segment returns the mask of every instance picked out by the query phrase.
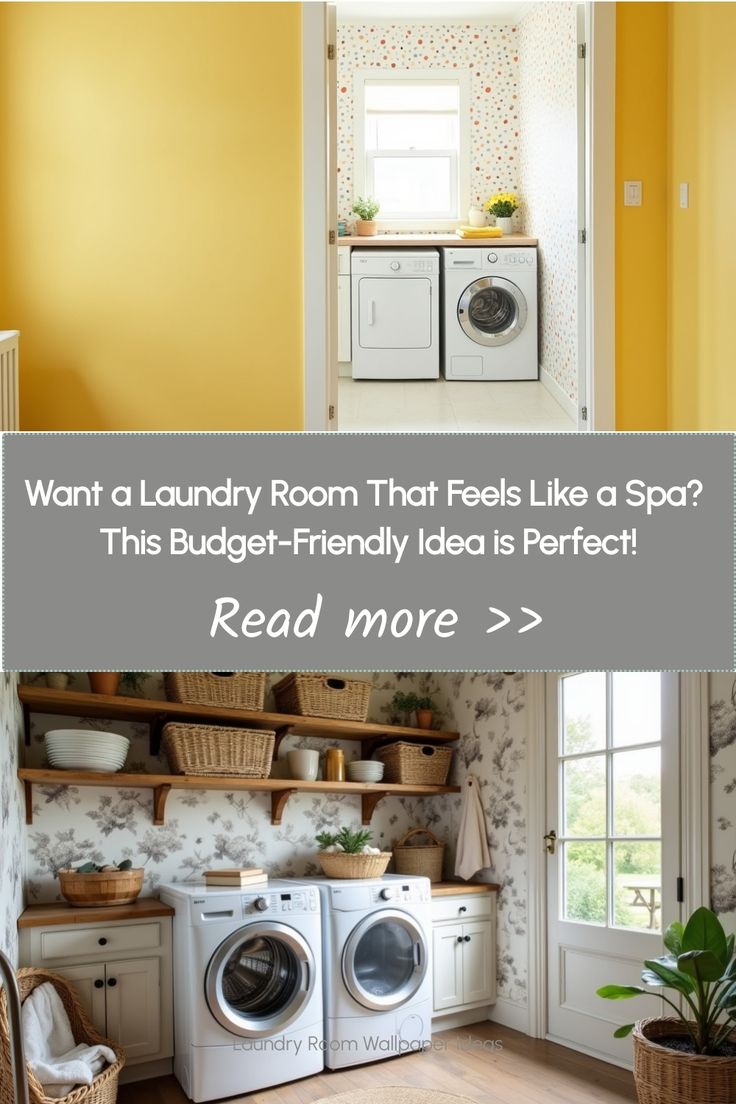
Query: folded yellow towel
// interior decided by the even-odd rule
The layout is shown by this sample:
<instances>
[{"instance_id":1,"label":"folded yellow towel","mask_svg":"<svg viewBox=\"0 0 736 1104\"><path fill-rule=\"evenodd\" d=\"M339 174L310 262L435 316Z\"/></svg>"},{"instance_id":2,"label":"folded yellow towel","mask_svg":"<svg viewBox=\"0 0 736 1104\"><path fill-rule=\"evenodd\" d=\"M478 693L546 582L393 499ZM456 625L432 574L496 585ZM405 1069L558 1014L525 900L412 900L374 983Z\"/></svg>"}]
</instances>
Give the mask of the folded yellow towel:
<instances>
[{"instance_id":1,"label":"folded yellow towel","mask_svg":"<svg viewBox=\"0 0 736 1104\"><path fill-rule=\"evenodd\" d=\"M458 237L465 238L492 238L501 237L502 233L501 229L495 226L491 226L479 228L462 225L455 230Z\"/></svg>"}]
</instances>

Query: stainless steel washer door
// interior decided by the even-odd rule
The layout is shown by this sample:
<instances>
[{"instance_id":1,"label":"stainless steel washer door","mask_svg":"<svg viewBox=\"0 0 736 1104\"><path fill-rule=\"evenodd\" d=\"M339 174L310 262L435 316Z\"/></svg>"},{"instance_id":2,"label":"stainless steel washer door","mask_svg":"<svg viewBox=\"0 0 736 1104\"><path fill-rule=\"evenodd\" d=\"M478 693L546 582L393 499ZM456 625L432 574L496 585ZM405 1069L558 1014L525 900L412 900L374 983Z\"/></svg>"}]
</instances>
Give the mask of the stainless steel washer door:
<instances>
[{"instance_id":1,"label":"stainless steel washer door","mask_svg":"<svg viewBox=\"0 0 736 1104\"><path fill-rule=\"evenodd\" d=\"M423 932L410 915L397 910L386 909L368 916L353 929L345 945L342 958L343 981L348 991L358 1003L369 1010L386 1011L401 1007L417 992L426 974L429 952Z\"/></svg>"},{"instance_id":2,"label":"stainless steel washer door","mask_svg":"<svg viewBox=\"0 0 736 1104\"><path fill-rule=\"evenodd\" d=\"M220 1024L235 1035L255 1038L278 1033L293 1022L312 994L316 978L314 959L310 947L298 932L286 925L274 922L258 922L239 929L222 942L214 952L207 968L204 981L207 1004L212 1014Z\"/></svg>"},{"instance_id":3,"label":"stainless steel washer door","mask_svg":"<svg viewBox=\"0 0 736 1104\"><path fill-rule=\"evenodd\" d=\"M489 276L478 279L466 288L459 301L457 311L459 323L466 335L478 344L486 346L499 346L513 341L523 330L527 317L527 305L525 296L518 286L511 281L501 277Z\"/></svg>"}]
</instances>

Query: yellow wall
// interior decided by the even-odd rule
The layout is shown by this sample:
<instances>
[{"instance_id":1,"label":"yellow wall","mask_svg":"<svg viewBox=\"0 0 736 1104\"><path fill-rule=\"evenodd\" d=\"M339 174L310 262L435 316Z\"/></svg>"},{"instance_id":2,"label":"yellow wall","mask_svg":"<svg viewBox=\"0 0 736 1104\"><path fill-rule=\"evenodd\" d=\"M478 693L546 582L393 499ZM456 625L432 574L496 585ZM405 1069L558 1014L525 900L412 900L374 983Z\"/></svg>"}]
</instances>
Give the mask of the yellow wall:
<instances>
[{"instance_id":1,"label":"yellow wall","mask_svg":"<svg viewBox=\"0 0 736 1104\"><path fill-rule=\"evenodd\" d=\"M22 330L22 424L24 429L297 429L302 427L301 134L301 6L296 3L2 4L0 15L0 325Z\"/></svg>"},{"instance_id":2,"label":"yellow wall","mask_svg":"<svg viewBox=\"0 0 736 1104\"><path fill-rule=\"evenodd\" d=\"M668 3L618 3L616 26L616 358L616 396L617 428L621 430L667 430L667 263L666 252L667 16ZM623 206L624 180L642 180L643 204L640 208Z\"/></svg>"},{"instance_id":3,"label":"yellow wall","mask_svg":"<svg viewBox=\"0 0 736 1104\"><path fill-rule=\"evenodd\" d=\"M669 191L671 203L669 227L670 278L669 342L670 350L670 425L672 429L736 430L736 100L736 66L733 53L736 40L736 3L678 3L670 5L670 72ZM690 207L686 211L679 208L678 189L682 181L690 184Z\"/></svg>"}]
</instances>

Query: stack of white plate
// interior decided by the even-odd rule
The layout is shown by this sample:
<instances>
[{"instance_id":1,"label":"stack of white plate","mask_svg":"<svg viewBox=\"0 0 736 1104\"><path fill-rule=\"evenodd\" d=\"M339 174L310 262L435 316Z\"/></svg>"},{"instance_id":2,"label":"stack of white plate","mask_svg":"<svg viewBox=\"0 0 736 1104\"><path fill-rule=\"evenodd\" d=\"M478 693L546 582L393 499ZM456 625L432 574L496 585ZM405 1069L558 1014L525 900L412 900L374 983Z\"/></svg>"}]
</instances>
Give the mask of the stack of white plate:
<instances>
[{"instance_id":1,"label":"stack of white plate","mask_svg":"<svg viewBox=\"0 0 736 1104\"><path fill-rule=\"evenodd\" d=\"M45 734L46 751L50 765L56 769L83 770L97 772L118 772L124 765L130 744L129 739L118 734L95 730L52 730Z\"/></svg>"},{"instance_id":2,"label":"stack of white plate","mask_svg":"<svg viewBox=\"0 0 736 1104\"><path fill-rule=\"evenodd\" d=\"M382 780L385 765L381 762L370 760L355 760L347 764L347 776L349 781L365 783L376 783Z\"/></svg>"}]
</instances>

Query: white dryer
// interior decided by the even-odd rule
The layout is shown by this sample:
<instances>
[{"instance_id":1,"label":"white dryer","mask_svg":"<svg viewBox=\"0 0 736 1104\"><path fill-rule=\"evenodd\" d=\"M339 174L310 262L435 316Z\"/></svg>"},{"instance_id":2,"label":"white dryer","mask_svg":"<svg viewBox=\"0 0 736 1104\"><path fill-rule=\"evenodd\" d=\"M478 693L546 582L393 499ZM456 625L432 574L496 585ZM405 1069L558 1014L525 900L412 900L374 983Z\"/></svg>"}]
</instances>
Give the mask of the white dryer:
<instances>
[{"instance_id":1,"label":"white dryer","mask_svg":"<svg viewBox=\"0 0 736 1104\"><path fill-rule=\"evenodd\" d=\"M175 1046L174 1071L186 1095L195 1102L248 1093L320 1072L323 1068L322 1039L323 1020L320 897L316 889L288 881L273 881L249 891L206 888L202 885L166 885L160 888L161 899L175 909L173 928Z\"/></svg>"},{"instance_id":2,"label":"white dryer","mask_svg":"<svg viewBox=\"0 0 736 1104\"><path fill-rule=\"evenodd\" d=\"M537 380L538 371L537 250L533 247L486 247L480 248L443 248L444 309L443 313L444 327L443 355L444 375L447 380Z\"/></svg>"},{"instance_id":3,"label":"white dryer","mask_svg":"<svg viewBox=\"0 0 736 1104\"><path fill-rule=\"evenodd\" d=\"M435 379L439 377L440 343L440 259L437 249L385 249L373 247L353 250L351 255L352 313L352 374L354 379Z\"/></svg>"},{"instance_id":4,"label":"white dryer","mask_svg":"<svg viewBox=\"0 0 736 1104\"><path fill-rule=\"evenodd\" d=\"M432 1000L431 953L431 888L428 878L396 876L386 876L380 879L355 880L315 879L322 896L325 1015L325 1065L332 1070L348 1067L427 1048L431 1037Z\"/></svg>"}]
</instances>

